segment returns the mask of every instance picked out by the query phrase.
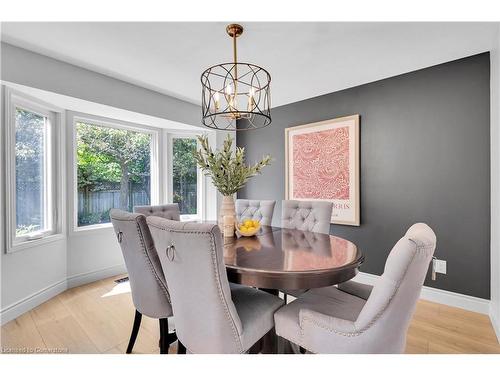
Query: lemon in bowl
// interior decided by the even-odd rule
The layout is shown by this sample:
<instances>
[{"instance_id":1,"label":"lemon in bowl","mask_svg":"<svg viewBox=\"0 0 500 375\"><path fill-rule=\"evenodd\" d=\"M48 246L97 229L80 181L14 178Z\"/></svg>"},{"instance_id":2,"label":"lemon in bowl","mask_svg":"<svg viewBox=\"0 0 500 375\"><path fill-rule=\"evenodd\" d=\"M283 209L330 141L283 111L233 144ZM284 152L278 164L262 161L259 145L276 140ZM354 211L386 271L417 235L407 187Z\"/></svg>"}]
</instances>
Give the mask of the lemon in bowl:
<instances>
[{"instance_id":1,"label":"lemon in bowl","mask_svg":"<svg viewBox=\"0 0 500 375\"><path fill-rule=\"evenodd\" d=\"M260 228L260 223L258 220L246 219L239 223L235 223L236 230L239 235L247 237L253 236L257 233Z\"/></svg>"}]
</instances>

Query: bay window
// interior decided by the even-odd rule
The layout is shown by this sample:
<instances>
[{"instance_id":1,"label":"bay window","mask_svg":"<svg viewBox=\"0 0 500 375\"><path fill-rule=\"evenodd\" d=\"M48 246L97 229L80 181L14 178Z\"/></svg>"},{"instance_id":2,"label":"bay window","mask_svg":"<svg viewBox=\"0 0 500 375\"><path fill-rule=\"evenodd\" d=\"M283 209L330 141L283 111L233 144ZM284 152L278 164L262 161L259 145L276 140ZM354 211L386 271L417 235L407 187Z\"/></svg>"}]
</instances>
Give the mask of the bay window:
<instances>
[{"instance_id":1,"label":"bay window","mask_svg":"<svg viewBox=\"0 0 500 375\"><path fill-rule=\"evenodd\" d=\"M199 147L196 137L201 131L141 125L134 123L65 110L9 88L5 88L5 168L6 236L7 252L33 247L46 242L64 239L67 222L70 234L85 234L85 230L111 227L109 212L113 207L132 212L136 205L154 205L173 202L179 205L182 220L198 220L215 217L216 206L215 191L198 168L192 153ZM207 194L214 199L206 199Z\"/></svg>"}]
</instances>

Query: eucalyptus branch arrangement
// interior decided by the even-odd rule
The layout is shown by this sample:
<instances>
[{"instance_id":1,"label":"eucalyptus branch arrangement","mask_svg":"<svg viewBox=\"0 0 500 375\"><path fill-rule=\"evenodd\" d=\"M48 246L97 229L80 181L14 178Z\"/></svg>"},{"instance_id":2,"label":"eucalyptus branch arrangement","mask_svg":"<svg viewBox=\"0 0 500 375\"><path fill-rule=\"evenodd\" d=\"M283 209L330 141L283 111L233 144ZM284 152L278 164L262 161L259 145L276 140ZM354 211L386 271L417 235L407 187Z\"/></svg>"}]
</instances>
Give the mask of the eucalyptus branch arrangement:
<instances>
[{"instance_id":1,"label":"eucalyptus branch arrangement","mask_svg":"<svg viewBox=\"0 0 500 375\"><path fill-rule=\"evenodd\" d=\"M263 168L271 163L271 157L268 155L263 157L261 161L252 165L245 165L245 149L241 147L236 147L234 154L232 150L233 139L228 135L224 142L222 150L217 150L213 151L209 145L207 136L203 135L197 137L201 147L194 154L197 163L206 176L210 176L214 185L223 196L231 196L244 187L247 181L252 177L260 174Z\"/></svg>"}]
</instances>

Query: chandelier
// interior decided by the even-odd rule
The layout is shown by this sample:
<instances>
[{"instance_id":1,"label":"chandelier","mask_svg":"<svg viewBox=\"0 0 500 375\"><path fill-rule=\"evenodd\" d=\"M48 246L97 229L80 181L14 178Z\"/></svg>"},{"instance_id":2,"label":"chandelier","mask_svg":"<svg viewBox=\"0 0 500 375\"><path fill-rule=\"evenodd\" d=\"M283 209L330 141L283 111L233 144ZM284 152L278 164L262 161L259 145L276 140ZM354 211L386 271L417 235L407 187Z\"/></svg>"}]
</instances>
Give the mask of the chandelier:
<instances>
[{"instance_id":1,"label":"chandelier","mask_svg":"<svg viewBox=\"0 0 500 375\"><path fill-rule=\"evenodd\" d=\"M233 62L218 64L207 69L201 74L202 92L202 124L212 129L237 131L263 128L271 123L270 106L270 86L271 76L266 70L256 65L248 63L237 62L237 44L236 40L243 32L243 26L236 24L231 24L226 27L226 31L233 41Z\"/></svg>"}]
</instances>

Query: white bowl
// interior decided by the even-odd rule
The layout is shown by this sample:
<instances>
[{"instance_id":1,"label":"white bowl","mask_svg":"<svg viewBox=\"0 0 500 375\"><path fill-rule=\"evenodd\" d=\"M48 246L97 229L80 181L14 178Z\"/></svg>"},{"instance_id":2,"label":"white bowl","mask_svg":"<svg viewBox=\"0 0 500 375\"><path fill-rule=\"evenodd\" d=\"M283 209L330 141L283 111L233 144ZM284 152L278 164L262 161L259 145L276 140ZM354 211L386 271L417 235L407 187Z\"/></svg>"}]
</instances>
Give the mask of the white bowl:
<instances>
[{"instance_id":1,"label":"white bowl","mask_svg":"<svg viewBox=\"0 0 500 375\"><path fill-rule=\"evenodd\" d=\"M235 229L238 234L245 237L250 237L255 235L259 231L261 226L259 222L259 224L254 230L250 231L248 231L244 233L239 230L239 225L242 223L235 223Z\"/></svg>"}]
</instances>

